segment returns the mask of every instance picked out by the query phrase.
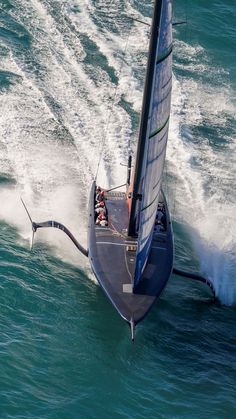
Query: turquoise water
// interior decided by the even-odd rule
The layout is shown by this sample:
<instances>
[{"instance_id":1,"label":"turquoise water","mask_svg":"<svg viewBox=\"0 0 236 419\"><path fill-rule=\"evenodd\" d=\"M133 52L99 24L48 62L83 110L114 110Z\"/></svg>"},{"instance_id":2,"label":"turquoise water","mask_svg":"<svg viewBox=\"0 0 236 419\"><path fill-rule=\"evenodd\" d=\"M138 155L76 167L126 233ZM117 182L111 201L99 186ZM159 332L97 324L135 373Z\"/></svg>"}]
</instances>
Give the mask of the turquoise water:
<instances>
[{"instance_id":1,"label":"turquoise water","mask_svg":"<svg viewBox=\"0 0 236 419\"><path fill-rule=\"evenodd\" d=\"M106 144L98 175L99 182L105 186L123 183L126 173L122 164L127 163L127 148L134 149L141 103L148 37L148 26L130 21L131 16L149 22L152 8L148 1L105 1L1 0L0 5L0 203L0 363L0 418L234 418L236 414L235 401L236 298L235 211L235 126L236 92L235 7L231 1L191 2L176 0L174 6L175 21L188 20L186 25L176 27L174 31L174 71L172 113L165 179L165 186L173 216L176 253L175 265L181 268L197 271L212 279L219 302L213 303L210 291L200 284L173 276L161 298L145 320L137 328L135 345L130 342L130 331L106 299L90 271L87 262L60 231L39 231L30 253L30 225L20 201L22 195L34 220L56 219L67 225L86 247L86 223L87 187L97 170L100 150Z\"/></svg>"}]
</instances>

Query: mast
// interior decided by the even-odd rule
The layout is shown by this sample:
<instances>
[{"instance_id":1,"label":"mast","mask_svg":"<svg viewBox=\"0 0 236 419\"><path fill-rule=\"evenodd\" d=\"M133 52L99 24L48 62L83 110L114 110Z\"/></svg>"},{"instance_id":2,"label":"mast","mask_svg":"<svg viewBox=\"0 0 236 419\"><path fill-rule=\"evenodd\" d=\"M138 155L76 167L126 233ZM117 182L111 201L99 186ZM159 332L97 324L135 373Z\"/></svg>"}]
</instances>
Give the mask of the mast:
<instances>
[{"instance_id":1,"label":"mast","mask_svg":"<svg viewBox=\"0 0 236 419\"><path fill-rule=\"evenodd\" d=\"M159 24L162 5L162 0L156 0L155 2L153 18L152 22L151 35L149 47L148 61L145 82L140 125L137 151L135 167L133 189L131 205L130 217L128 229L128 235L132 236L136 235L136 222L137 208L138 202L142 200L141 187L141 178L143 167L143 157L145 149L145 145L147 133L148 122L152 92L157 47L159 28Z\"/></svg>"}]
</instances>

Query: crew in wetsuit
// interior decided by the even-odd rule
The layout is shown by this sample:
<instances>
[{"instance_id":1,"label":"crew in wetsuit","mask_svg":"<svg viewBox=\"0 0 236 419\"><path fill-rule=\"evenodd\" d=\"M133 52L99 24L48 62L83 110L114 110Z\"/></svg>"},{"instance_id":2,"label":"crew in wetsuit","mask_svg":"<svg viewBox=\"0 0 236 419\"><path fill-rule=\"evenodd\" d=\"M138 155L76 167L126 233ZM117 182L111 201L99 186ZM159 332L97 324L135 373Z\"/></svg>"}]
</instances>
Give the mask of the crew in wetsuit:
<instances>
[{"instance_id":1,"label":"crew in wetsuit","mask_svg":"<svg viewBox=\"0 0 236 419\"><path fill-rule=\"evenodd\" d=\"M159 228L163 231L166 230L166 219L165 208L163 204L158 204L158 207L156 216L155 225L160 227Z\"/></svg>"},{"instance_id":2,"label":"crew in wetsuit","mask_svg":"<svg viewBox=\"0 0 236 419\"><path fill-rule=\"evenodd\" d=\"M105 226L109 225L108 224L105 213L103 212L101 212L98 216L96 220L96 225Z\"/></svg>"},{"instance_id":3,"label":"crew in wetsuit","mask_svg":"<svg viewBox=\"0 0 236 419\"><path fill-rule=\"evenodd\" d=\"M105 200L104 191L99 187L97 187L96 190L95 204L95 208L94 212L95 220L96 225L107 226L108 224L108 218L107 209L105 204Z\"/></svg>"},{"instance_id":4,"label":"crew in wetsuit","mask_svg":"<svg viewBox=\"0 0 236 419\"><path fill-rule=\"evenodd\" d=\"M156 218L157 224L162 224L163 214L161 207L160 209L159 207L157 213Z\"/></svg>"},{"instance_id":5,"label":"crew in wetsuit","mask_svg":"<svg viewBox=\"0 0 236 419\"><path fill-rule=\"evenodd\" d=\"M98 202L95 206L95 212L98 216L101 212L104 212L106 216L107 210L106 212L106 207L104 201L100 201L102 202Z\"/></svg>"},{"instance_id":6,"label":"crew in wetsuit","mask_svg":"<svg viewBox=\"0 0 236 419\"><path fill-rule=\"evenodd\" d=\"M101 191L101 190L96 194L96 198L95 199L97 203L105 200L104 191Z\"/></svg>"}]
</instances>

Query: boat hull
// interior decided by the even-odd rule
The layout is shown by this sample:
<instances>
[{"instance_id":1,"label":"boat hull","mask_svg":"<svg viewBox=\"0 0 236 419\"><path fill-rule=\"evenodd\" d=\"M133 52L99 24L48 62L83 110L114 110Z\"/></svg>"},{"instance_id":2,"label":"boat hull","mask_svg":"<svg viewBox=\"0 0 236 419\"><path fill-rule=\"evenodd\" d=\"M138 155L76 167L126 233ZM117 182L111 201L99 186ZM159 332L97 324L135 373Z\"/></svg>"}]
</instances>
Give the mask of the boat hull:
<instances>
[{"instance_id":1,"label":"boat hull","mask_svg":"<svg viewBox=\"0 0 236 419\"><path fill-rule=\"evenodd\" d=\"M108 212L108 227L103 227L97 226L94 221L96 216L94 215L95 193L96 184L94 182L91 189L89 207L88 250L88 254L92 269L98 281L108 297L122 318L131 324L136 324L143 319L163 290L171 274L173 266L173 238L171 225L168 210L166 213L167 228L164 232L154 231L152 242L151 251L139 285L133 292L132 281L134 273L137 242L136 238L127 236L128 216L128 208L126 198L126 194L122 192L111 192L105 193L106 205ZM166 201L165 204L167 210Z\"/></svg>"}]
</instances>

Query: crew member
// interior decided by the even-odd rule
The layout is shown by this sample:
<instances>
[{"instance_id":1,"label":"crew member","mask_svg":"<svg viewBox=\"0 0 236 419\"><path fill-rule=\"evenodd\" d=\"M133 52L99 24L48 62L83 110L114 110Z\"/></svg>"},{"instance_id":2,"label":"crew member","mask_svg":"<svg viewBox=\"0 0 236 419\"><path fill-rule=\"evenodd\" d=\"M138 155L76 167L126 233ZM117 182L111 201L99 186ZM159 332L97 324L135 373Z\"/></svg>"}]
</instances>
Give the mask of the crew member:
<instances>
[{"instance_id":1,"label":"crew member","mask_svg":"<svg viewBox=\"0 0 236 419\"><path fill-rule=\"evenodd\" d=\"M100 190L96 195L96 202L99 202L104 201L105 197L104 195L104 191L102 191Z\"/></svg>"},{"instance_id":2,"label":"crew member","mask_svg":"<svg viewBox=\"0 0 236 419\"><path fill-rule=\"evenodd\" d=\"M156 219L156 224L162 224L163 214L161 207L160 209L159 207L157 212Z\"/></svg>"},{"instance_id":3,"label":"crew member","mask_svg":"<svg viewBox=\"0 0 236 419\"><path fill-rule=\"evenodd\" d=\"M95 214L99 215L102 212L104 212L106 216L106 211L107 213L104 201L101 201L99 202L95 205Z\"/></svg>"},{"instance_id":4,"label":"crew member","mask_svg":"<svg viewBox=\"0 0 236 419\"><path fill-rule=\"evenodd\" d=\"M102 213L101 211L96 220L96 225L107 226L108 224L106 217L106 215L104 211Z\"/></svg>"}]
</instances>

